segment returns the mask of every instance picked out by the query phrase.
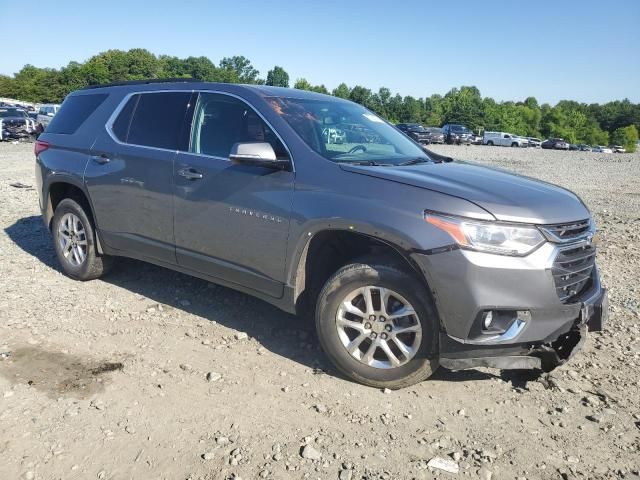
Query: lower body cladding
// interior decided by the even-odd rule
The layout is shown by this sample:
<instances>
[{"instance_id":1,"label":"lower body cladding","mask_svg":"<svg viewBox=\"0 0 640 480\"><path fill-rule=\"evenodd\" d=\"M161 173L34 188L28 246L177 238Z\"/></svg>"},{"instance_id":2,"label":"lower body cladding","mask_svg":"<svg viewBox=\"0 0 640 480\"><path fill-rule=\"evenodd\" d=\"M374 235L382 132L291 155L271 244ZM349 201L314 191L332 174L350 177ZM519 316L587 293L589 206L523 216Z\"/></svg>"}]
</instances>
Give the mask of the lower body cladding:
<instances>
[{"instance_id":1,"label":"lower body cladding","mask_svg":"<svg viewBox=\"0 0 640 480\"><path fill-rule=\"evenodd\" d=\"M601 331L607 318L608 302L606 289L602 288L595 261L595 250L590 244L582 243L563 246L547 243L526 257L510 257L459 249L451 249L438 253L414 254L413 258L422 269L434 294L441 322L439 357L443 367L455 370L482 366L504 369L537 369L549 371L565 362L582 347L588 331Z\"/></svg>"}]
</instances>

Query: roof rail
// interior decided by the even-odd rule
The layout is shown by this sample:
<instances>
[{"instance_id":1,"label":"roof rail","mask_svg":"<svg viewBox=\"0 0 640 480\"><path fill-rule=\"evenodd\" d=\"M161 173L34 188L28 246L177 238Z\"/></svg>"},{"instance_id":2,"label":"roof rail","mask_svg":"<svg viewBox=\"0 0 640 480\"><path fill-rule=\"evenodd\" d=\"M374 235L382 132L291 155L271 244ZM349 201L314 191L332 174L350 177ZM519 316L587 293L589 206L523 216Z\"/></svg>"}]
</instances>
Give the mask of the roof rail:
<instances>
[{"instance_id":1,"label":"roof rail","mask_svg":"<svg viewBox=\"0 0 640 480\"><path fill-rule=\"evenodd\" d=\"M119 86L136 85L151 84L160 83L186 83L201 82L203 81L194 78L188 77L184 77L180 78L175 78L153 79L140 80L122 81L103 84L85 86L79 90L84 90L100 88L107 87Z\"/></svg>"}]
</instances>

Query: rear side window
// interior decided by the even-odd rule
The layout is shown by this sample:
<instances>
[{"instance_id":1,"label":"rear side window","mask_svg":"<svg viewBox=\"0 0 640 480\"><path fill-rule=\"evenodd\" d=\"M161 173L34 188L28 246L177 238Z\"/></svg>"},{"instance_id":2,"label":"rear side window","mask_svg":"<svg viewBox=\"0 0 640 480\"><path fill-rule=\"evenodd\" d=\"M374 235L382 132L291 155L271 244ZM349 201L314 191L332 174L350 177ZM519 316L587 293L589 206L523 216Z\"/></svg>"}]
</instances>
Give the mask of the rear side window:
<instances>
[{"instance_id":1,"label":"rear side window","mask_svg":"<svg viewBox=\"0 0 640 480\"><path fill-rule=\"evenodd\" d=\"M73 134L103 102L107 98L108 94L89 94L87 95L76 95L68 97L63 103L55 117L53 117L46 130L48 133L61 134Z\"/></svg>"},{"instance_id":2,"label":"rear side window","mask_svg":"<svg viewBox=\"0 0 640 480\"><path fill-rule=\"evenodd\" d=\"M159 93L147 93L136 95L130 99L121 112L111 128L118 139L126 143L143 146L175 150L179 149L179 138L189 106L189 101L192 93L186 92L163 92Z\"/></svg>"}]
</instances>

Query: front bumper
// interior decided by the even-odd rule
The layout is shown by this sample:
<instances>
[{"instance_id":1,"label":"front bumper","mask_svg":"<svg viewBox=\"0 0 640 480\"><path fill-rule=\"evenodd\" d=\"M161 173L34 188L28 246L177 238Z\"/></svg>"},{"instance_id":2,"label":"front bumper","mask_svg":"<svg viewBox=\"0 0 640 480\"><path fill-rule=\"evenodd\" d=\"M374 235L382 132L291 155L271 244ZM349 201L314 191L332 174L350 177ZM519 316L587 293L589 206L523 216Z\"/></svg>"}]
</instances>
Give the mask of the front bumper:
<instances>
[{"instance_id":1,"label":"front bumper","mask_svg":"<svg viewBox=\"0 0 640 480\"><path fill-rule=\"evenodd\" d=\"M457 249L431 254L414 254L414 259L422 269L433 292L441 321L440 344L440 360L443 367L454 369L471 368L481 366L500 368L532 368L550 370L563 363L581 348L588 330L601 331L607 318L608 299L606 290L601 285L596 267L590 285L573 303L562 303L557 295L551 270L558 250L554 244L548 243L527 257L505 257ZM502 330L493 335L482 334L479 328L483 312L490 311L526 312L526 318L516 318Z\"/></svg>"}]
</instances>

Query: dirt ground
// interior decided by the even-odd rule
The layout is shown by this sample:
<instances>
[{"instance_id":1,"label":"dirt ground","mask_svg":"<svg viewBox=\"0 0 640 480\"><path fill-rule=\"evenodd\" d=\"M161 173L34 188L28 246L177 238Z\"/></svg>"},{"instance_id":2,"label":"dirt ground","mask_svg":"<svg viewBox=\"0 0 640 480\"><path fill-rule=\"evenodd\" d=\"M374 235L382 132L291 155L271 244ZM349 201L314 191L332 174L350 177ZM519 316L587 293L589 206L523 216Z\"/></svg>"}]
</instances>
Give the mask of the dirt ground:
<instances>
[{"instance_id":1,"label":"dirt ground","mask_svg":"<svg viewBox=\"0 0 640 480\"><path fill-rule=\"evenodd\" d=\"M49 235L39 216L36 190L10 184L34 185L34 161L31 145L0 144L0 479L406 479L417 478L546 479L640 478L640 154L615 155L490 147L436 147L439 152L545 179L577 191L594 213L601 236L598 259L611 300L611 317L604 333L591 335L582 353L549 375L483 369L455 372L439 370L433 378L414 387L388 393L346 381L333 370L317 345L312 325L240 293L144 263L123 259L105 279L82 284L60 274ZM434 468L434 457L454 472Z\"/></svg>"}]
</instances>

